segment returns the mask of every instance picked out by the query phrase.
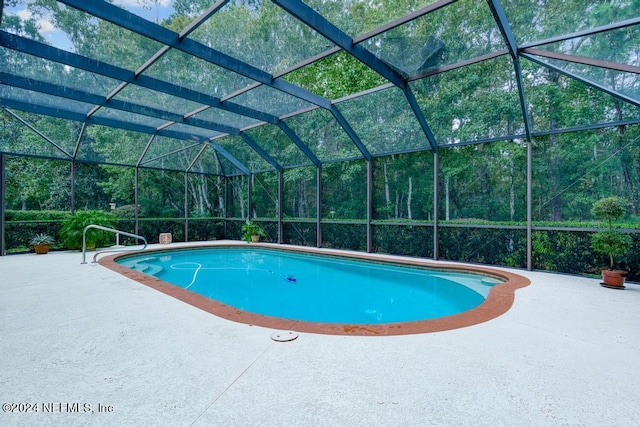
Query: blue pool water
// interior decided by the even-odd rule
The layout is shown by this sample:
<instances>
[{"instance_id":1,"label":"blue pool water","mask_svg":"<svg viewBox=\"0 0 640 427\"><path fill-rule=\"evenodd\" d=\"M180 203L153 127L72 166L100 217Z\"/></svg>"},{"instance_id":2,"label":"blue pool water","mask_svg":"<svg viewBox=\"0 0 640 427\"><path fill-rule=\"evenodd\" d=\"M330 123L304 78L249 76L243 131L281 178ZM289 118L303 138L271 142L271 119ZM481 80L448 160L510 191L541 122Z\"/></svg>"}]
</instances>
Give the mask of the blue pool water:
<instances>
[{"instance_id":1,"label":"blue pool water","mask_svg":"<svg viewBox=\"0 0 640 427\"><path fill-rule=\"evenodd\" d=\"M483 302L491 287L501 281L490 277L464 273L439 271L382 263L375 263L351 259L257 248L209 248L151 253L119 259L120 264L245 311L282 318L316 322L360 324L379 324L432 319L456 314L472 309Z\"/></svg>"}]
</instances>

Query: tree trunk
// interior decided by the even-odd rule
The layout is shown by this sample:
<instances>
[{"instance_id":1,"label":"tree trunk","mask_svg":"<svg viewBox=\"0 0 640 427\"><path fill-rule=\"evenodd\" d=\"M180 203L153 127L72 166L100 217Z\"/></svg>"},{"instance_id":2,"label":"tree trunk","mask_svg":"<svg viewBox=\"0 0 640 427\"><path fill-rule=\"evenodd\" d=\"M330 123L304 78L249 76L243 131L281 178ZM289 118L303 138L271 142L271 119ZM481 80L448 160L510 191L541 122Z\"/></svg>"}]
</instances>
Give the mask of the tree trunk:
<instances>
[{"instance_id":1,"label":"tree trunk","mask_svg":"<svg viewBox=\"0 0 640 427\"><path fill-rule=\"evenodd\" d=\"M386 158L383 164L384 168L383 167L384 175L385 197L386 206L389 207L391 202L390 201L390 196L389 181L388 176L387 161ZM387 218L390 218L390 214L388 212L387 214Z\"/></svg>"},{"instance_id":2,"label":"tree trunk","mask_svg":"<svg viewBox=\"0 0 640 427\"><path fill-rule=\"evenodd\" d=\"M637 192L634 202L632 204L632 215L637 216L639 212L640 198L640 186L639 184L636 188L636 192ZM640 184L640 157L639 155L636 161L636 178Z\"/></svg>"},{"instance_id":3,"label":"tree trunk","mask_svg":"<svg viewBox=\"0 0 640 427\"><path fill-rule=\"evenodd\" d=\"M637 216L637 204L635 201L635 192L630 165L632 161L632 157L628 151L624 146L625 125L622 125L617 127L618 133L619 143L621 147L621 163L623 171L624 182L628 200L631 201L632 214ZM614 99L614 104L616 111L616 116L619 121L623 120L623 114L620 99Z\"/></svg>"},{"instance_id":4,"label":"tree trunk","mask_svg":"<svg viewBox=\"0 0 640 427\"><path fill-rule=\"evenodd\" d=\"M486 164L481 166L481 176L482 194L484 195L486 200L491 200L494 198L492 194L492 189L490 173ZM487 203L486 208L484 215L486 220L491 220L493 215L493 208L491 204Z\"/></svg>"},{"instance_id":5,"label":"tree trunk","mask_svg":"<svg viewBox=\"0 0 640 427\"><path fill-rule=\"evenodd\" d=\"M445 220L449 222L450 216L450 183L449 176L445 174L444 178L445 190Z\"/></svg>"},{"instance_id":6,"label":"tree trunk","mask_svg":"<svg viewBox=\"0 0 640 427\"><path fill-rule=\"evenodd\" d=\"M201 196L203 200L204 204L204 205L210 214L213 215L214 207L211 201L208 196L209 192L208 187L208 181L206 177L203 177L200 188L201 188Z\"/></svg>"},{"instance_id":7,"label":"tree trunk","mask_svg":"<svg viewBox=\"0 0 640 427\"><path fill-rule=\"evenodd\" d=\"M627 200L632 201L634 200L635 192L630 169L631 158L626 153L622 155L622 164L623 174L627 196ZM632 210L634 206L635 208L635 203L632 203Z\"/></svg>"},{"instance_id":8,"label":"tree trunk","mask_svg":"<svg viewBox=\"0 0 640 427\"><path fill-rule=\"evenodd\" d=\"M225 183L224 178L218 176L216 181L218 200L218 208L221 212L221 216L226 217L226 206L225 193L224 189L225 187Z\"/></svg>"},{"instance_id":9,"label":"tree trunk","mask_svg":"<svg viewBox=\"0 0 640 427\"><path fill-rule=\"evenodd\" d=\"M398 178L398 170L397 167L394 171L394 177L393 175L394 183L395 199L394 214L394 218L397 219L400 217L400 209L401 197L399 189Z\"/></svg>"},{"instance_id":10,"label":"tree trunk","mask_svg":"<svg viewBox=\"0 0 640 427\"><path fill-rule=\"evenodd\" d=\"M302 186L299 197L299 217L307 217L307 201L306 197L307 189L307 183L306 179L302 179Z\"/></svg>"},{"instance_id":11,"label":"tree trunk","mask_svg":"<svg viewBox=\"0 0 640 427\"><path fill-rule=\"evenodd\" d=\"M241 213L241 218L246 218L245 198L244 197L243 186L244 176L239 184L240 185L234 185L234 192L239 200Z\"/></svg>"},{"instance_id":12,"label":"tree trunk","mask_svg":"<svg viewBox=\"0 0 640 427\"><path fill-rule=\"evenodd\" d=\"M407 206L407 211L408 219L411 220L412 218L412 210L411 206L412 200L412 177L409 177L408 184Z\"/></svg>"},{"instance_id":13,"label":"tree trunk","mask_svg":"<svg viewBox=\"0 0 640 427\"><path fill-rule=\"evenodd\" d=\"M558 148L558 139L557 134L552 134L550 137L551 156L550 163L551 193L550 191L551 218L550 219L554 221L562 221L562 215L561 181L560 161L557 148ZM555 110L558 107L551 102L549 106L550 112L550 129L554 130L559 128ZM549 80L556 84L559 82L559 73L553 70L549 70Z\"/></svg>"},{"instance_id":14,"label":"tree trunk","mask_svg":"<svg viewBox=\"0 0 640 427\"><path fill-rule=\"evenodd\" d=\"M509 157L510 163L510 216L510 220L513 221L515 220L515 187L514 164L514 160L512 156Z\"/></svg>"},{"instance_id":15,"label":"tree trunk","mask_svg":"<svg viewBox=\"0 0 640 427\"><path fill-rule=\"evenodd\" d=\"M191 206L195 205L196 212L202 213L202 202L200 192L197 187L192 180L188 180L188 185L187 190L189 194L189 199L194 202Z\"/></svg>"}]
</instances>

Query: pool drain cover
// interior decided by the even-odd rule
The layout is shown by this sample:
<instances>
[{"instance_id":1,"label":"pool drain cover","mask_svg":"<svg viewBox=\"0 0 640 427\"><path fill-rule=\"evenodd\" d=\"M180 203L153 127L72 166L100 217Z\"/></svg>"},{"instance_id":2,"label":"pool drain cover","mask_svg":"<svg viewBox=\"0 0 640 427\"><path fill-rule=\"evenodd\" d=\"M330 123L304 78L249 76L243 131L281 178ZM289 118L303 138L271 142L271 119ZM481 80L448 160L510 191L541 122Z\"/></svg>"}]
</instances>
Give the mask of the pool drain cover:
<instances>
[{"instance_id":1,"label":"pool drain cover","mask_svg":"<svg viewBox=\"0 0 640 427\"><path fill-rule=\"evenodd\" d=\"M286 342L294 340L298 337L298 333L291 331L278 331L280 332L275 332L271 335L271 339L278 342Z\"/></svg>"}]
</instances>

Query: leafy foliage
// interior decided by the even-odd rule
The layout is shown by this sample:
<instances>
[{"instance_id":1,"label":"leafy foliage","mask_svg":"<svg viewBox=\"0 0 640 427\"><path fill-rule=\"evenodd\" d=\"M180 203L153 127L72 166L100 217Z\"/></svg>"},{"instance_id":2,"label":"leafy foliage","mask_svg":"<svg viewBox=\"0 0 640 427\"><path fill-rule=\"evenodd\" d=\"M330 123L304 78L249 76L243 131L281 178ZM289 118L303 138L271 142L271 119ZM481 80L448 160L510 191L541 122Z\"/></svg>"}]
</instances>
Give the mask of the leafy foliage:
<instances>
[{"instance_id":1,"label":"leafy foliage","mask_svg":"<svg viewBox=\"0 0 640 427\"><path fill-rule=\"evenodd\" d=\"M612 222L622 217L626 209L627 201L620 197L606 197L593 204L592 213L595 217L606 221L608 226L608 230L596 233L592 237L592 241L591 246L596 252L608 255L610 260L609 268L613 271L614 265L614 257L623 255L632 247L632 240L630 236L612 228Z\"/></svg>"},{"instance_id":2,"label":"leafy foliage","mask_svg":"<svg viewBox=\"0 0 640 427\"><path fill-rule=\"evenodd\" d=\"M49 245L53 244L55 240L54 239L53 237L45 233L39 233L32 237L30 241L31 246L32 245Z\"/></svg>"},{"instance_id":3,"label":"leafy foliage","mask_svg":"<svg viewBox=\"0 0 640 427\"><path fill-rule=\"evenodd\" d=\"M608 197L600 200L593 204L592 213L596 218L607 221L607 223L610 230L612 227L612 222L621 218L625 212L628 201L620 197Z\"/></svg>"},{"instance_id":4,"label":"leafy foliage","mask_svg":"<svg viewBox=\"0 0 640 427\"><path fill-rule=\"evenodd\" d=\"M322 247L343 249L361 251L366 251L366 228L364 224L348 224L326 223L322 225Z\"/></svg>"},{"instance_id":5,"label":"leafy foliage","mask_svg":"<svg viewBox=\"0 0 640 427\"><path fill-rule=\"evenodd\" d=\"M7 252L17 253L30 251L30 241L35 234L44 233L53 237L58 236L62 224L58 221L52 222L41 222L7 222L5 225L5 235ZM62 245L58 238L53 245L54 248L61 248Z\"/></svg>"},{"instance_id":6,"label":"leafy foliage","mask_svg":"<svg viewBox=\"0 0 640 427\"><path fill-rule=\"evenodd\" d=\"M60 232L60 238L67 249L81 249L82 247L84 228L89 225L99 225L110 228L113 228L115 224L115 216L99 210L88 210L77 212L72 216L64 220ZM94 229L88 229L86 235L86 243L88 247L93 246L103 246L114 241L114 234L105 231Z\"/></svg>"},{"instance_id":7,"label":"leafy foliage","mask_svg":"<svg viewBox=\"0 0 640 427\"><path fill-rule=\"evenodd\" d=\"M379 86L386 83L385 79L345 52L341 51L333 55L287 74L284 78L290 82L299 85L316 94L332 100Z\"/></svg>"},{"instance_id":8,"label":"leafy foliage","mask_svg":"<svg viewBox=\"0 0 640 427\"><path fill-rule=\"evenodd\" d=\"M575 128L640 118L638 107L521 56L524 89L534 136L530 147L525 139L513 61L508 54L411 81L410 87L439 144L437 188L438 200L434 200L434 155L398 88L380 90L366 97L335 103L372 153L374 241L375 251L430 257L435 205L440 222L440 251L443 258L523 267L527 249L523 229L490 229L491 225L522 226L527 219L527 149L532 149L533 224L542 227L593 227L597 212L589 210L592 203L608 195L624 199L630 214L609 227L637 229L640 223L640 127L636 124L567 132ZM323 163L320 183L308 160L274 125L260 126L247 130L284 168L284 200L278 200L278 172L259 172L252 177L252 212L248 200L249 180L244 174L227 178L206 174L235 173L234 167L208 149L209 163L195 162L186 180L183 172L194 158L191 142L156 138L146 151L149 135L88 124L81 136L79 122L20 112L20 116L41 132L37 134L5 111L0 111L0 150L7 155L7 243L10 248L25 247L33 233L46 232L55 236L71 204L73 183L75 208L102 210L115 202L120 224L134 232L134 210L138 209L140 233L155 241L160 232L172 232L175 241L184 240L185 216L189 217L189 239L240 238L245 218L260 218L270 239L275 240L277 210L281 203L285 216L295 221L285 225L285 242L316 245L316 215L320 207L323 246L366 250L368 164L332 114L323 108L283 119ZM305 28L270 2L233 0L188 36L269 72L284 71L301 59L330 47L326 40ZM411 22L360 42L395 70L406 73L407 52L418 50L432 34L444 43L430 70L506 48L485 2L453 2ZM3 29L46 43L38 27L46 18L67 35L73 51L133 71L158 50L159 44L51 0L34 0L28 4L31 16L4 15ZM549 2L524 0L502 2L519 45L637 17L637 1L613 2L574 0ZM339 52L282 76L285 80L332 100L386 84L385 79L345 52ZM533 232L533 268L592 274L607 257L593 252L590 232L540 229ZM172 49L142 74L222 98L252 81ZM433 2L402 0L378 2L309 0L305 3L327 16L353 38ZM628 26L539 46L548 51L622 64L635 64L639 42L637 27ZM51 61L35 61L9 49L0 50L0 61L25 76L100 94L111 93L117 82ZM614 70L539 58L543 62L637 100L638 78ZM175 14L158 23L178 33L212 4L205 0L175 0ZM151 107L169 107L176 98L130 85L118 94L116 99ZM266 110L295 108L297 104L262 87L261 96L229 99ZM639 234L633 234L632 248L619 261L638 280ZM256 153L238 156L253 172L271 167ZM235 135L218 140L230 152L237 141ZM75 165L67 160L79 141ZM137 207L133 194L136 176L139 180ZM391 222L421 222L415 225L395 225ZM139 4L153 6L154 0L139 0ZM469 145L480 140L503 140ZM11 6L23 1L7 0Z\"/></svg>"},{"instance_id":9,"label":"leafy foliage","mask_svg":"<svg viewBox=\"0 0 640 427\"><path fill-rule=\"evenodd\" d=\"M61 211L47 210L43 211L31 210L7 210L5 213L5 221L38 221L42 222L49 221L56 221L65 219L71 214L67 211Z\"/></svg>"},{"instance_id":10,"label":"leafy foliage","mask_svg":"<svg viewBox=\"0 0 640 427\"><path fill-rule=\"evenodd\" d=\"M219 219L205 218L189 218L188 229L189 233L188 240L193 241L220 240L225 238L224 233L224 222Z\"/></svg>"},{"instance_id":11,"label":"leafy foliage","mask_svg":"<svg viewBox=\"0 0 640 427\"><path fill-rule=\"evenodd\" d=\"M283 243L304 246L310 246L315 247L317 243L316 224L315 222L288 222L283 225Z\"/></svg>"},{"instance_id":12,"label":"leafy foliage","mask_svg":"<svg viewBox=\"0 0 640 427\"><path fill-rule=\"evenodd\" d=\"M595 233L592 237L592 248L597 252L605 254L609 256L610 260L609 268L612 270L614 267L614 257L622 255L631 248L632 244L631 236L614 230L608 231Z\"/></svg>"},{"instance_id":13,"label":"leafy foliage","mask_svg":"<svg viewBox=\"0 0 640 427\"><path fill-rule=\"evenodd\" d=\"M253 236L259 236L263 238L267 236L263 228L257 223L248 219L242 226L242 230L243 234L242 239L247 242L251 242Z\"/></svg>"}]
</instances>

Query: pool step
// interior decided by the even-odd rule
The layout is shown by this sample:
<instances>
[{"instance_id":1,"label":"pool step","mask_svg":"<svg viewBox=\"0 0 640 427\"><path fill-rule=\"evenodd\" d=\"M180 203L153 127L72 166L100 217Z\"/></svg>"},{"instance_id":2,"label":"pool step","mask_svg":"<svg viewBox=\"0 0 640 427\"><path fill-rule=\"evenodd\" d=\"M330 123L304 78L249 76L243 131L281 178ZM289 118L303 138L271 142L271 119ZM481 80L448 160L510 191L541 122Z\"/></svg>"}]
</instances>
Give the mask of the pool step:
<instances>
[{"instance_id":1,"label":"pool step","mask_svg":"<svg viewBox=\"0 0 640 427\"><path fill-rule=\"evenodd\" d=\"M123 261L122 265L137 271L145 274L154 276L163 271L163 267L156 265L150 264L146 264L138 261L129 263Z\"/></svg>"}]
</instances>

